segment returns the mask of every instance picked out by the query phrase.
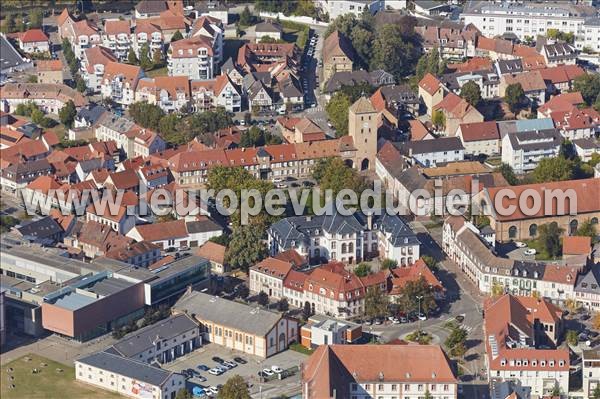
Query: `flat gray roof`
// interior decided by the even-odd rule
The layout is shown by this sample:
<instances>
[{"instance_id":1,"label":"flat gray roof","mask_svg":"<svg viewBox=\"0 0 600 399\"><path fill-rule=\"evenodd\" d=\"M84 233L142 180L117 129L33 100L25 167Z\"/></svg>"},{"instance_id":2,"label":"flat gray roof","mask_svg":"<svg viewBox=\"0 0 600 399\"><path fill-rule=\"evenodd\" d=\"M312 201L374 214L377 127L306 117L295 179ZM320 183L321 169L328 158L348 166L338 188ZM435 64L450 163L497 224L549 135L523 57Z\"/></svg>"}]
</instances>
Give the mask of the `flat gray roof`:
<instances>
[{"instance_id":1,"label":"flat gray roof","mask_svg":"<svg viewBox=\"0 0 600 399\"><path fill-rule=\"evenodd\" d=\"M173 373L169 371L140 362L113 354L105 352L98 352L76 360L77 362L108 371L156 386L162 386Z\"/></svg>"},{"instance_id":2,"label":"flat gray roof","mask_svg":"<svg viewBox=\"0 0 600 399\"><path fill-rule=\"evenodd\" d=\"M169 264L157 269L153 272L158 278L150 282L151 286L152 285L159 283L175 274L180 273L194 266L206 263L208 264L210 262L205 258L195 255L191 255L182 257Z\"/></svg>"},{"instance_id":3,"label":"flat gray roof","mask_svg":"<svg viewBox=\"0 0 600 399\"><path fill-rule=\"evenodd\" d=\"M18 66L27 63L20 55L15 49L8 41L6 37L2 34L0 34L0 71L4 71Z\"/></svg>"},{"instance_id":4,"label":"flat gray roof","mask_svg":"<svg viewBox=\"0 0 600 399\"><path fill-rule=\"evenodd\" d=\"M86 290L97 294L101 296L108 296L114 294L123 290L135 284L125 280L109 277L98 282L92 286L86 289Z\"/></svg>"},{"instance_id":5,"label":"flat gray roof","mask_svg":"<svg viewBox=\"0 0 600 399\"><path fill-rule=\"evenodd\" d=\"M185 294L173 307L176 311L182 312L197 319L210 321L214 323L259 336L265 336L276 324L283 317L278 313L272 312L267 310L213 296L197 291Z\"/></svg>"},{"instance_id":6,"label":"flat gray roof","mask_svg":"<svg viewBox=\"0 0 600 399\"><path fill-rule=\"evenodd\" d=\"M76 310L84 307L96 301L97 299L93 297L74 292L71 292L59 298L54 302L56 306L70 310Z\"/></svg>"}]
</instances>

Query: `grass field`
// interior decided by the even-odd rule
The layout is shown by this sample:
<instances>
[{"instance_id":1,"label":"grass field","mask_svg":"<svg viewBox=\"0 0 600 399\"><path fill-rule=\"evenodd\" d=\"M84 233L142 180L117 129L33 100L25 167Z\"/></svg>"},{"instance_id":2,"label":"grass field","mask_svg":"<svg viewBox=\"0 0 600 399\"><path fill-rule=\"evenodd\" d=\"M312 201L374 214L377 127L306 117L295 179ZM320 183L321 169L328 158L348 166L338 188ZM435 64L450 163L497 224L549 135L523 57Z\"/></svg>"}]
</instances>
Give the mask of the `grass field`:
<instances>
[{"instance_id":1,"label":"grass field","mask_svg":"<svg viewBox=\"0 0 600 399\"><path fill-rule=\"evenodd\" d=\"M30 355L20 358L3 366L0 374L1 378L0 385L0 398L5 399L60 399L75 398L100 399L121 398L122 396L83 384L75 381L74 368L65 366L59 363L34 355ZM42 371L36 374L31 373L34 368ZM56 370L63 369L62 373ZM31 361L25 361L27 357ZM48 364L44 367L40 364ZM12 372L7 371L12 368ZM11 389L11 385L16 386Z\"/></svg>"},{"instance_id":2,"label":"grass field","mask_svg":"<svg viewBox=\"0 0 600 399\"><path fill-rule=\"evenodd\" d=\"M168 71L166 66L159 68L145 72L145 75L149 77L163 76L167 76L168 75Z\"/></svg>"}]
</instances>

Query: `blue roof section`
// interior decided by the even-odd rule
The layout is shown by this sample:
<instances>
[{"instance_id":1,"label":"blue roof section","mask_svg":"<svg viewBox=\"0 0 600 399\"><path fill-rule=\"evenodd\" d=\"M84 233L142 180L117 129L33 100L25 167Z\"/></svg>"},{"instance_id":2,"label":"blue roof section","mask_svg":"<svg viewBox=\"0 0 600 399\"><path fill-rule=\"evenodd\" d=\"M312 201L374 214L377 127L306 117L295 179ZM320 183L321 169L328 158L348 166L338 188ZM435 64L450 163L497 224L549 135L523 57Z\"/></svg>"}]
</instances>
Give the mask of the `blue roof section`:
<instances>
[{"instance_id":1,"label":"blue roof section","mask_svg":"<svg viewBox=\"0 0 600 399\"><path fill-rule=\"evenodd\" d=\"M541 119L530 119L516 120L516 124L517 132L522 132L526 131L539 130L554 129L554 124L552 118L543 118Z\"/></svg>"},{"instance_id":2,"label":"blue roof section","mask_svg":"<svg viewBox=\"0 0 600 399\"><path fill-rule=\"evenodd\" d=\"M96 301L96 298L80 294L75 292L72 292L60 298L54 302L54 305L70 310L76 310L84 307Z\"/></svg>"}]
</instances>

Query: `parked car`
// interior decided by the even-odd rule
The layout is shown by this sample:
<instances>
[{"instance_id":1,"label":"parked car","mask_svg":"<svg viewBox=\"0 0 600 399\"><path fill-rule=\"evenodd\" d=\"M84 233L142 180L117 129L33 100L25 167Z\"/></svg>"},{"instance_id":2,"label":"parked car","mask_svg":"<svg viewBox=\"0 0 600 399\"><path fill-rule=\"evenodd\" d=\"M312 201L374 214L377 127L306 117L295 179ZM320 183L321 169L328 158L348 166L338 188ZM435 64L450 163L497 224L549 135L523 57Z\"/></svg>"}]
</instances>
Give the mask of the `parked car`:
<instances>
[{"instance_id":1,"label":"parked car","mask_svg":"<svg viewBox=\"0 0 600 399\"><path fill-rule=\"evenodd\" d=\"M263 374L267 376L271 376L275 374L274 373L271 369L267 368L266 368L262 370Z\"/></svg>"},{"instance_id":2,"label":"parked car","mask_svg":"<svg viewBox=\"0 0 600 399\"><path fill-rule=\"evenodd\" d=\"M221 364L225 361L221 358L216 356L214 357L212 357L212 361L216 362L217 363Z\"/></svg>"},{"instance_id":3,"label":"parked car","mask_svg":"<svg viewBox=\"0 0 600 399\"><path fill-rule=\"evenodd\" d=\"M225 361L223 364L228 366L230 369L233 368L237 367L237 363L236 363L232 361Z\"/></svg>"},{"instance_id":4,"label":"parked car","mask_svg":"<svg viewBox=\"0 0 600 399\"><path fill-rule=\"evenodd\" d=\"M216 367L209 370L208 371L209 374L217 376L223 374L222 368Z\"/></svg>"},{"instance_id":5,"label":"parked car","mask_svg":"<svg viewBox=\"0 0 600 399\"><path fill-rule=\"evenodd\" d=\"M283 368L282 370L279 366L276 365L273 365L271 368L271 370L278 374L282 373L283 372Z\"/></svg>"},{"instance_id":6,"label":"parked car","mask_svg":"<svg viewBox=\"0 0 600 399\"><path fill-rule=\"evenodd\" d=\"M517 248L523 248L527 246L527 244L523 242L519 241L515 241L515 244Z\"/></svg>"},{"instance_id":7,"label":"parked car","mask_svg":"<svg viewBox=\"0 0 600 399\"><path fill-rule=\"evenodd\" d=\"M178 251L189 251L190 249L190 247L188 246L182 246L180 247L179 247Z\"/></svg>"},{"instance_id":8,"label":"parked car","mask_svg":"<svg viewBox=\"0 0 600 399\"><path fill-rule=\"evenodd\" d=\"M536 254L537 253L535 249L530 248L526 250L525 249L524 254L527 256L531 256Z\"/></svg>"},{"instance_id":9,"label":"parked car","mask_svg":"<svg viewBox=\"0 0 600 399\"><path fill-rule=\"evenodd\" d=\"M423 321L427 320L427 316L423 313L419 313L418 315L418 319L422 321Z\"/></svg>"},{"instance_id":10,"label":"parked car","mask_svg":"<svg viewBox=\"0 0 600 399\"><path fill-rule=\"evenodd\" d=\"M384 322L380 319L379 318L375 319L374 324L377 325L382 325L383 323Z\"/></svg>"},{"instance_id":11,"label":"parked car","mask_svg":"<svg viewBox=\"0 0 600 399\"><path fill-rule=\"evenodd\" d=\"M462 323L463 322L465 317L462 315L457 315L455 318L455 319L458 323Z\"/></svg>"},{"instance_id":12,"label":"parked car","mask_svg":"<svg viewBox=\"0 0 600 399\"><path fill-rule=\"evenodd\" d=\"M234 360L235 361L240 364L246 364L247 362L246 360L240 357L235 357Z\"/></svg>"},{"instance_id":13,"label":"parked car","mask_svg":"<svg viewBox=\"0 0 600 399\"><path fill-rule=\"evenodd\" d=\"M210 388L209 386L209 390L213 395L217 395L219 391L219 388L215 386L211 386Z\"/></svg>"},{"instance_id":14,"label":"parked car","mask_svg":"<svg viewBox=\"0 0 600 399\"><path fill-rule=\"evenodd\" d=\"M202 365L198 365L197 368L203 371L208 371L210 368L208 366L201 364Z\"/></svg>"}]
</instances>

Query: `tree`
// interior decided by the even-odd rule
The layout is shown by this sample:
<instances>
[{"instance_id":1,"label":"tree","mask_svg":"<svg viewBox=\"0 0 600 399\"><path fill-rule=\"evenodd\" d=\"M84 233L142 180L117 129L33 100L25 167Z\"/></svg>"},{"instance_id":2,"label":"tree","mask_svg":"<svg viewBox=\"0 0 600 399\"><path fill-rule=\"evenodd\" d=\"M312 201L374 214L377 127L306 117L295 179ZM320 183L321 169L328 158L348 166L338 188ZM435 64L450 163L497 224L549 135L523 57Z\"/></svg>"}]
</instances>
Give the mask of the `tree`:
<instances>
[{"instance_id":1,"label":"tree","mask_svg":"<svg viewBox=\"0 0 600 399\"><path fill-rule=\"evenodd\" d=\"M127 62L130 64L134 65L138 65L139 63L139 61L135 52L133 48L130 48L128 53Z\"/></svg>"},{"instance_id":2,"label":"tree","mask_svg":"<svg viewBox=\"0 0 600 399\"><path fill-rule=\"evenodd\" d=\"M507 182L511 185L517 185L519 182L513 169L509 164L503 163L496 170L496 171L501 173Z\"/></svg>"},{"instance_id":3,"label":"tree","mask_svg":"<svg viewBox=\"0 0 600 399\"><path fill-rule=\"evenodd\" d=\"M422 260L423 260L430 270L438 270L438 263L436 259L431 256L427 255L423 256L422 255Z\"/></svg>"},{"instance_id":4,"label":"tree","mask_svg":"<svg viewBox=\"0 0 600 399\"><path fill-rule=\"evenodd\" d=\"M178 41L183 39L183 35L182 34L178 29L173 35L171 39L171 43Z\"/></svg>"},{"instance_id":5,"label":"tree","mask_svg":"<svg viewBox=\"0 0 600 399\"><path fill-rule=\"evenodd\" d=\"M533 171L533 175L535 182L539 183L557 181L571 180L574 175L574 164L572 161L568 160L561 156L553 158L544 158L541 160Z\"/></svg>"},{"instance_id":6,"label":"tree","mask_svg":"<svg viewBox=\"0 0 600 399\"><path fill-rule=\"evenodd\" d=\"M596 229L597 224L593 224L590 219L586 219L577 229L575 233L576 236L581 236L590 237L594 243L597 241L598 232L597 231L597 227Z\"/></svg>"},{"instance_id":7,"label":"tree","mask_svg":"<svg viewBox=\"0 0 600 399\"><path fill-rule=\"evenodd\" d=\"M522 87L520 83L515 83L507 86L505 92L504 100L509 106L511 112L515 113L519 109L525 98L525 95Z\"/></svg>"},{"instance_id":8,"label":"tree","mask_svg":"<svg viewBox=\"0 0 600 399\"><path fill-rule=\"evenodd\" d=\"M269 298L268 294L263 291L260 291L258 295L258 304L262 306L267 306L269 303Z\"/></svg>"},{"instance_id":9,"label":"tree","mask_svg":"<svg viewBox=\"0 0 600 399\"><path fill-rule=\"evenodd\" d=\"M251 128L243 132L241 136L239 146L245 148L261 146L275 144L281 144L282 142L281 137L274 135L270 132L266 132L263 130L253 125Z\"/></svg>"},{"instance_id":10,"label":"tree","mask_svg":"<svg viewBox=\"0 0 600 399\"><path fill-rule=\"evenodd\" d=\"M41 28L43 23L43 11L39 8L35 8L37 9L32 10L30 14L29 15L30 28Z\"/></svg>"},{"instance_id":11,"label":"tree","mask_svg":"<svg viewBox=\"0 0 600 399\"><path fill-rule=\"evenodd\" d=\"M398 302L405 312L414 311L418 311L419 305L420 304L420 310L426 314L437 306L435 301L433 289L427 282L424 277L420 277L418 280L408 281L400 290L400 297ZM418 297L422 297L419 303Z\"/></svg>"},{"instance_id":12,"label":"tree","mask_svg":"<svg viewBox=\"0 0 600 399\"><path fill-rule=\"evenodd\" d=\"M600 399L600 384L597 384L592 394L592 395L591 399Z\"/></svg>"},{"instance_id":13,"label":"tree","mask_svg":"<svg viewBox=\"0 0 600 399\"><path fill-rule=\"evenodd\" d=\"M444 129L446 124L446 120L445 115L442 110L434 110L432 114L432 123L439 129Z\"/></svg>"},{"instance_id":14,"label":"tree","mask_svg":"<svg viewBox=\"0 0 600 399\"><path fill-rule=\"evenodd\" d=\"M426 389L424 399L434 399L432 395L431 394L428 389Z\"/></svg>"},{"instance_id":15,"label":"tree","mask_svg":"<svg viewBox=\"0 0 600 399\"><path fill-rule=\"evenodd\" d=\"M289 304L286 298L282 298L278 301L277 305L277 309L282 312L287 312L289 309Z\"/></svg>"},{"instance_id":16,"label":"tree","mask_svg":"<svg viewBox=\"0 0 600 399\"><path fill-rule=\"evenodd\" d=\"M246 273L249 267L259 262L267 256L267 249L262 239L262 234L264 230L261 226L249 225L244 225L236 227L231 236L231 240L225 254L225 261L233 268L239 268Z\"/></svg>"},{"instance_id":17,"label":"tree","mask_svg":"<svg viewBox=\"0 0 600 399\"><path fill-rule=\"evenodd\" d=\"M438 77L444 73L446 68L446 62L441 58L437 46L430 51L431 52L425 54L420 57L417 63L416 70L416 80L419 81L428 73L430 73L435 76Z\"/></svg>"},{"instance_id":18,"label":"tree","mask_svg":"<svg viewBox=\"0 0 600 399\"><path fill-rule=\"evenodd\" d=\"M4 29L3 30L7 33L12 33L16 30L15 21L16 19L14 14L10 13L6 13L5 16L5 22L3 27Z\"/></svg>"},{"instance_id":19,"label":"tree","mask_svg":"<svg viewBox=\"0 0 600 399\"><path fill-rule=\"evenodd\" d=\"M85 93L87 89L87 86L85 81L82 77L78 75L76 79L76 90L81 93Z\"/></svg>"},{"instance_id":20,"label":"tree","mask_svg":"<svg viewBox=\"0 0 600 399\"><path fill-rule=\"evenodd\" d=\"M158 106L154 104L150 104L146 102L136 102L131 104L129 109L129 113L135 122L143 127L148 128L153 130L157 130L159 126L160 121L165 114L163 110Z\"/></svg>"},{"instance_id":21,"label":"tree","mask_svg":"<svg viewBox=\"0 0 600 399\"><path fill-rule=\"evenodd\" d=\"M64 124L67 128L71 128L73 124L76 114L77 116L77 111L75 106L72 100L69 100L59 111L59 118L62 124Z\"/></svg>"},{"instance_id":22,"label":"tree","mask_svg":"<svg viewBox=\"0 0 600 399\"><path fill-rule=\"evenodd\" d=\"M218 399L251 399L246 382L242 377L238 375L234 375L233 377L229 378L219 391L218 395Z\"/></svg>"},{"instance_id":23,"label":"tree","mask_svg":"<svg viewBox=\"0 0 600 399\"><path fill-rule=\"evenodd\" d=\"M566 334L565 339L568 344L572 346L576 346L578 343L578 335L577 331L573 330L568 330Z\"/></svg>"},{"instance_id":24,"label":"tree","mask_svg":"<svg viewBox=\"0 0 600 399\"><path fill-rule=\"evenodd\" d=\"M248 298L249 294L249 289L247 285L245 284L240 284L237 289L237 294L238 294L240 298L244 299L244 300Z\"/></svg>"},{"instance_id":25,"label":"tree","mask_svg":"<svg viewBox=\"0 0 600 399\"><path fill-rule=\"evenodd\" d=\"M597 312L592 319L592 324L595 330L600 330L600 312Z\"/></svg>"},{"instance_id":26,"label":"tree","mask_svg":"<svg viewBox=\"0 0 600 399\"><path fill-rule=\"evenodd\" d=\"M250 11L248 6L245 6L242 12L240 13L239 18L239 24L243 26L250 26L253 22L254 18L251 12Z\"/></svg>"},{"instance_id":27,"label":"tree","mask_svg":"<svg viewBox=\"0 0 600 399\"><path fill-rule=\"evenodd\" d=\"M600 75L596 74L583 74L574 79L573 86L573 90L581 92L583 98L588 105L592 105L597 99L600 94Z\"/></svg>"},{"instance_id":28,"label":"tree","mask_svg":"<svg viewBox=\"0 0 600 399\"><path fill-rule=\"evenodd\" d=\"M481 99L481 93L479 85L473 81L469 81L461 87L460 96L464 99L471 105L475 107L480 103Z\"/></svg>"},{"instance_id":29,"label":"tree","mask_svg":"<svg viewBox=\"0 0 600 399\"><path fill-rule=\"evenodd\" d=\"M151 70L153 67L153 63L151 59L150 58L150 49L148 43L144 43L141 48L139 52L140 52L140 56L139 58L140 62L140 66L144 71Z\"/></svg>"},{"instance_id":30,"label":"tree","mask_svg":"<svg viewBox=\"0 0 600 399\"><path fill-rule=\"evenodd\" d=\"M152 62L153 64L153 68L157 68L156 67L161 65L162 61L162 51L158 49L153 52Z\"/></svg>"},{"instance_id":31,"label":"tree","mask_svg":"<svg viewBox=\"0 0 600 399\"><path fill-rule=\"evenodd\" d=\"M559 256L561 251L561 245L560 238L564 230L555 223L551 223L549 224L543 224L538 227L538 240L542 245L548 256L554 258Z\"/></svg>"},{"instance_id":32,"label":"tree","mask_svg":"<svg viewBox=\"0 0 600 399\"><path fill-rule=\"evenodd\" d=\"M397 81L400 81L407 76L414 73L416 64L420 53L419 49L413 42L414 39L407 37L403 34L403 30L400 26L391 24L386 24L379 30L376 38L373 43L373 53L370 65L371 69L382 69L394 75Z\"/></svg>"},{"instance_id":33,"label":"tree","mask_svg":"<svg viewBox=\"0 0 600 399\"><path fill-rule=\"evenodd\" d=\"M371 265L367 263L363 262L356 266L354 270L354 274L359 277L365 277L370 274L371 274Z\"/></svg>"},{"instance_id":34,"label":"tree","mask_svg":"<svg viewBox=\"0 0 600 399\"><path fill-rule=\"evenodd\" d=\"M314 166L312 175L319 185L324 196L325 190L331 189L334 198L343 189L349 189L359 193L366 189L367 185L363 177L354 169L346 165L340 157L330 158L322 159Z\"/></svg>"},{"instance_id":35,"label":"tree","mask_svg":"<svg viewBox=\"0 0 600 399\"><path fill-rule=\"evenodd\" d=\"M449 350L451 354L454 352L453 356L463 356L464 352L465 345L468 334L466 330L459 326L454 326L450 334L444 343L445 347Z\"/></svg>"},{"instance_id":36,"label":"tree","mask_svg":"<svg viewBox=\"0 0 600 399\"><path fill-rule=\"evenodd\" d=\"M192 395L187 389L183 388L178 391L176 396L175 399L192 399L193 397Z\"/></svg>"},{"instance_id":37,"label":"tree","mask_svg":"<svg viewBox=\"0 0 600 399\"><path fill-rule=\"evenodd\" d=\"M302 313L304 320L307 320L313 315L311 303L307 301L305 301Z\"/></svg>"},{"instance_id":38,"label":"tree","mask_svg":"<svg viewBox=\"0 0 600 399\"><path fill-rule=\"evenodd\" d=\"M367 289L365 297L365 308L364 312L366 317L370 319L383 317L387 314L388 310L389 301L387 295L380 290L378 286L372 286Z\"/></svg>"},{"instance_id":39,"label":"tree","mask_svg":"<svg viewBox=\"0 0 600 399\"><path fill-rule=\"evenodd\" d=\"M325 107L328 117L336 131L336 136L340 137L348 134L348 111L351 105L352 105L349 96L342 92L335 92Z\"/></svg>"},{"instance_id":40,"label":"tree","mask_svg":"<svg viewBox=\"0 0 600 399\"><path fill-rule=\"evenodd\" d=\"M31 113L31 118L32 122L41 126L43 122L44 118L44 115L42 111L37 108L35 108Z\"/></svg>"},{"instance_id":41,"label":"tree","mask_svg":"<svg viewBox=\"0 0 600 399\"><path fill-rule=\"evenodd\" d=\"M386 259L383 260L381 264L381 269L386 270L391 270L396 268L398 264L396 260L386 258Z\"/></svg>"}]
</instances>

